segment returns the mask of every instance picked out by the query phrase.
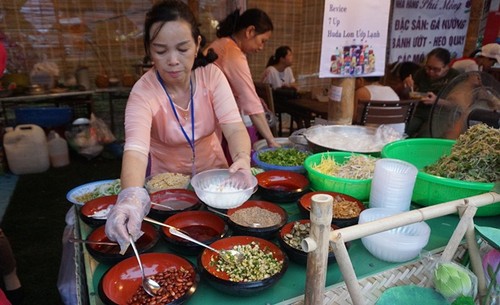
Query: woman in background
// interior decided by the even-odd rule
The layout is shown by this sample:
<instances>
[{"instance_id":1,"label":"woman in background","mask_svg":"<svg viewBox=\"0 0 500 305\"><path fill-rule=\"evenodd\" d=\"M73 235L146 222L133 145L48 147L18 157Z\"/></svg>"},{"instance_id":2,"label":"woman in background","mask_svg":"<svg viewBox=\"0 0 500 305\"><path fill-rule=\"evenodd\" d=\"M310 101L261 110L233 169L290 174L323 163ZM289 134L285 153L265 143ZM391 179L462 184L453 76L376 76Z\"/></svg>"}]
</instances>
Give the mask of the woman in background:
<instances>
[{"instance_id":1,"label":"woman in background","mask_svg":"<svg viewBox=\"0 0 500 305\"><path fill-rule=\"evenodd\" d=\"M293 63L293 54L291 48L287 46L281 46L276 49L274 54L269 59L262 77L262 82L271 84L272 88L276 89L284 87L287 88L296 88L295 80L291 66Z\"/></svg>"},{"instance_id":2,"label":"woman in background","mask_svg":"<svg viewBox=\"0 0 500 305\"><path fill-rule=\"evenodd\" d=\"M216 63L226 75L241 113L249 117L254 127L250 126L248 128L249 135L255 142L256 138L255 130L265 139L269 147L279 147L280 145L276 142L269 126L261 100L256 92L252 76L247 58L247 54L260 52L264 47L265 43L270 39L273 29L273 25L269 16L264 11L254 8L247 10L241 14L239 8L218 24L217 31L217 35L218 39L211 43L208 49L213 49L218 56Z\"/></svg>"},{"instance_id":3,"label":"woman in background","mask_svg":"<svg viewBox=\"0 0 500 305\"><path fill-rule=\"evenodd\" d=\"M199 30L197 21L187 5L178 0L163 0L155 3L146 16L144 28L144 43L146 54L154 61L154 66L137 81L130 94L125 111L125 142L121 176L121 191L118 196L117 202L109 213L106 224L106 234L110 239L119 242L123 254L129 245L129 233L135 241L141 236L141 224L144 216L148 214L150 207L150 197L144 186L148 165L152 175L167 172L193 175L199 172L215 168L228 168L232 174L238 172L243 180L250 177L250 140L240 115L230 87L224 75L215 64L210 64L217 57L211 51L205 56L200 52L202 37ZM229 168L220 142L221 130L228 143L233 162Z\"/></svg>"},{"instance_id":4,"label":"woman in background","mask_svg":"<svg viewBox=\"0 0 500 305\"><path fill-rule=\"evenodd\" d=\"M443 48L436 48L427 54L425 65L412 75L408 76L404 81L404 86L414 91L422 92L427 94L425 97L421 98L414 115L407 128L407 132L410 137L429 137L430 133L428 123L430 113L432 106L435 103L438 92L442 89L453 79L460 74L458 71L450 67L451 56L449 51Z\"/></svg>"}]
</instances>

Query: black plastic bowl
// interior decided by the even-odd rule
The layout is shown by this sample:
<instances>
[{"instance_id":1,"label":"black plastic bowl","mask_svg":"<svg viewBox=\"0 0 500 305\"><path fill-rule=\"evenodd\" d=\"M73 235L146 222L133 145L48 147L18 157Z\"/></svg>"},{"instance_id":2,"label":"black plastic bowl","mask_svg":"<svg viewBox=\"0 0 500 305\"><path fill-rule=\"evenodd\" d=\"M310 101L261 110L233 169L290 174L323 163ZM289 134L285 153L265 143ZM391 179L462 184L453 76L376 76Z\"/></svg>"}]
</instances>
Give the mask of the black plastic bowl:
<instances>
[{"instance_id":1,"label":"black plastic bowl","mask_svg":"<svg viewBox=\"0 0 500 305\"><path fill-rule=\"evenodd\" d=\"M121 255L119 245L106 245L86 244L86 248L90 255L100 263L109 264L115 264L129 257L135 256L132 247L128 248L125 254ZM160 235L157 229L152 224L142 222L141 230L145 233L135 242L139 253L144 253L150 251L158 242ZM101 242L111 242L105 234L105 226L103 225L95 229L88 235L87 240Z\"/></svg>"},{"instance_id":2,"label":"black plastic bowl","mask_svg":"<svg viewBox=\"0 0 500 305\"><path fill-rule=\"evenodd\" d=\"M302 265L307 265L307 259L308 253L298 249L292 246L285 241L284 236L289 233L290 233L296 221L294 221L286 224L280 231L278 240L281 247L290 259L295 262ZM333 251L329 251L327 264L331 264L337 262ZM310 219L303 219L297 221L302 224L310 223ZM332 224L332 229L339 229L339 227ZM349 248L350 244L346 243L346 247Z\"/></svg>"},{"instance_id":3,"label":"black plastic bowl","mask_svg":"<svg viewBox=\"0 0 500 305\"><path fill-rule=\"evenodd\" d=\"M270 239L274 238L282 227L287 223L288 219L288 214L283 208L276 204L269 202L265 201L253 200L249 200L242 205L236 208L230 209L226 212L229 217L228 222L229 226L233 231L233 235L242 235L253 236L265 239ZM275 225L266 227L259 226L258 224L253 226L247 226L234 222L231 218L232 215L238 211L248 208L253 208L251 207L256 207L267 210L267 211L279 214L281 218L280 222Z\"/></svg>"},{"instance_id":4,"label":"black plastic bowl","mask_svg":"<svg viewBox=\"0 0 500 305\"><path fill-rule=\"evenodd\" d=\"M269 288L278 282L282 278L288 267L288 259L284 252L275 244L269 241L260 238L248 236L231 236L233 237L223 238L210 245L217 250L232 249L233 246L250 244L252 242L257 242L261 248L271 252L275 258L282 261L282 267L280 271L270 277L263 280L256 281L240 282L230 281L228 275L223 271L217 271L215 266L211 261L212 256L217 260L219 255L208 249L203 250L198 259L198 264L202 277L214 288L224 293L241 296L254 295L254 294Z\"/></svg>"},{"instance_id":5,"label":"black plastic bowl","mask_svg":"<svg viewBox=\"0 0 500 305\"><path fill-rule=\"evenodd\" d=\"M304 218L309 219L310 217L311 201L311 197L317 194L325 194L329 195L333 197L333 204L335 205L336 201L348 201L355 205L360 209L360 214L367 207L359 200L351 196L344 194L335 192L321 191L307 193L302 196L297 203L299 210ZM341 228L358 224L359 218L359 213L357 216L349 218L343 218L335 217L335 215L332 215L332 224L336 225Z\"/></svg>"},{"instance_id":6,"label":"black plastic bowl","mask_svg":"<svg viewBox=\"0 0 500 305\"><path fill-rule=\"evenodd\" d=\"M194 191L185 189L166 189L151 194L150 197L152 202L166 206L164 207L152 204L148 216L159 221L163 221L169 217L178 213L186 211L196 210L201 209L202 203Z\"/></svg>"},{"instance_id":7,"label":"black plastic bowl","mask_svg":"<svg viewBox=\"0 0 500 305\"><path fill-rule=\"evenodd\" d=\"M228 235L229 233L228 227L224 220L217 215L207 211L185 211L172 216L165 220L164 223L178 228L191 237L203 243L208 245ZM169 228L161 227L161 235L167 242L167 246L173 250L182 254L189 255L198 255L204 247L173 235L170 233Z\"/></svg>"},{"instance_id":8,"label":"black plastic bowl","mask_svg":"<svg viewBox=\"0 0 500 305\"><path fill-rule=\"evenodd\" d=\"M91 216L100 211L108 209L110 206L115 204L117 199L117 195L111 195L109 196L105 196L93 199L87 202L80 208L79 213L81 219L87 224L92 227L97 227L105 224L107 218L95 218Z\"/></svg>"},{"instance_id":9,"label":"black plastic bowl","mask_svg":"<svg viewBox=\"0 0 500 305\"><path fill-rule=\"evenodd\" d=\"M98 292L101 299L105 304L110 305L126 304L132 298L142 282L141 274L135 257L131 257L113 266L101 277L98 287ZM180 305L186 302L196 291L200 278L194 265L187 260L177 255L166 253L149 253L140 255L146 276L152 276L160 272L170 270L171 268L187 270L192 276L192 286L181 296L177 299L167 304L162 302L162 305Z\"/></svg>"},{"instance_id":10,"label":"black plastic bowl","mask_svg":"<svg viewBox=\"0 0 500 305\"><path fill-rule=\"evenodd\" d=\"M259 192L264 199L276 203L291 203L296 201L309 190L309 181L306 176L295 172L280 170L273 170L260 173L256 175L257 181L258 179Z\"/></svg>"}]
</instances>

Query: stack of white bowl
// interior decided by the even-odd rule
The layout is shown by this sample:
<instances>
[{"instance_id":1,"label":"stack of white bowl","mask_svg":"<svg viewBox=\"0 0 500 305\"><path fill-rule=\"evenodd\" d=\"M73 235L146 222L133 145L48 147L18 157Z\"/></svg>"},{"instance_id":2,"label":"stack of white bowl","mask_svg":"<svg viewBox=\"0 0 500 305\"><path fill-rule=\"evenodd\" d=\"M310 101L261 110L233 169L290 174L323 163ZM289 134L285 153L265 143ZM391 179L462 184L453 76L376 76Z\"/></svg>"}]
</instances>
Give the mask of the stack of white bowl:
<instances>
[{"instance_id":1,"label":"stack of white bowl","mask_svg":"<svg viewBox=\"0 0 500 305\"><path fill-rule=\"evenodd\" d=\"M371 188L369 203L370 208L387 208L403 212L409 210L414 186L418 170L415 166L407 162L395 159L383 158L376 162Z\"/></svg>"}]
</instances>

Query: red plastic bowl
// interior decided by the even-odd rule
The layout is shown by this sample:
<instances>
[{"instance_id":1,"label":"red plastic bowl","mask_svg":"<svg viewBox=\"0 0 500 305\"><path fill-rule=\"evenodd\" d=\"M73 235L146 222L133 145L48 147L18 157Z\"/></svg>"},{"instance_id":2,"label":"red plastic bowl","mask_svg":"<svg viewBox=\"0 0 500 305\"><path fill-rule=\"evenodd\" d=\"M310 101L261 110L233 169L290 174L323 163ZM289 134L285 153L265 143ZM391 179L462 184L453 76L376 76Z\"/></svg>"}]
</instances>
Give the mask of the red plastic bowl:
<instances>
[{"instance_id":1,"label":"red plastic bowl","mask_svg":"<svg viewBox=\"0 0 500 305\"><path fill-rule=\"evenodd\" d=\"M288 267L288 258L280 248L275 244L264 239L248 236L233 236L218 240L210 245L212 247L218 250L231 249L235 246L249 244L253 242L257 242L262 250L271 252L276 259L282 261L282 269L277 273L268 278L259 281L237 282L230 281L228 274L222 271L217 271L215 264L211 263L211 257L218 259L218 254L208 249L204 249L198 258L198 266L200 271L209 284L222 292L235 295L252 295L258 292L266 289L274 285L282 278Z\"/></svg>"},{"instance_id":2,"label":"red plastic bowl","mask_svg":"<svg viewBox=\"0 0 500 305\"><path fill-rule=\"evenodd\" d=\"M93 199L87 202L80 208L80 212L79 214L81 219L90 226L95 227L100 226L105 224L107 218L94 218L91 216L100 211L105 210L111 205L115 204L117 199L117 195L111 195L109 196L105 196Z\"/></svg>"},{"instance_id":3,"label":"red plastic bowl","mask_svg":"<svg viewBox=\"0 0 500 305\"><path fill-rule=\"evenodd\" d=\"M163 221L169 217L177 213L185 211L196 210L201 207L202 203L194 191L185 189L166 189L151 194L150 197L152 202L159 204L165 205L165 208L152 204L149 214L150 217L160 221Z\"/></svg>"},{"instance_id":4,"label":"red plastic bowl","mask_svg":"<svg viewBox=\"0 0 500 305\"><path fill-rule=\"evenodd\" d=\"M130 257L111 267L102 277L98 286L99 297L107 304L117 304L124 305L135 293L142 283L141 274L137 261L135 257ZM199 276L196 272L195 266L187 260L177 255L165 253L147 253L140 256L146 276L151 276L167 270L171 268L183 268L192 274L192 285L183 296L169 303L170 305L183 303L196 291L199 280Z\"/></svg>"},{"instance_id":5,"label":"red plastic bowl","mask_svg":"<svg viewBox=\"0 0 500 305\"><path fill-rule=\"evenodd\" d=\"M272 202L285 203L293 202L297 200L309 190L309 180L304 175L293 172L281 170L272 170L260 173L256 175L258 181L259 191L263 198Z\"/></svg>"},{"instance_id":6,"label":"red plastic bowl","mask_svg":"<svg viewBox=\"0 0 500 305\"><path fill-rule=\"evenodd\" d=\"M297 203L299 209L304 218L309 219L310 215L309 215L311 207L311 196L318 194L324 194L331 195L335 201L332 202L341 201L350 201L354 205L358 206L361 212L366 209L366 206L359 200L351 196L344 194L335 192L321 191L307 193L302 196ZM337 218L332 215L332 223L340 227L345 227L357 224L359 219L359 213L358 216L350 218Z\"/></svg>"},{"instance_id":7,"label":"red plastic bowl","mask_svg":"<svg viewBox=\"0 0 500 305\"><path fill-rule=\"evenodd\" d=\"M132 247L128 248L125 254L121 255L119 245L107 245L85 244L87 250L92 257L101 263L110 264L114 264L134 255ZM140 254L151 250L158 242L160 234L154 226L148 223L143 222L141 228L144 233L135 243ZM111 242L105 233L105 224L95 229L88 235L87 240L101 242Z\"/></svg>"},{"instance_id":8,"label":"red plastic bowl","mask_svg":"<svg viewBox=\"0 0 500 305\"><path fill-rule=\"evenodd\" d=\"M217 215L207 211L186 211L175 214L164 221L167 224L178 228L188 235L197 240L208 245L215 241L220 239L228 235L228 227L223 219ZM201 246L173 235L169 232L169 228L161 227L161 232L169 247L178 252L188 255L196 255L204 248Z\"/></svg>"},{"instance_id":9,"label":"red plastic bowl","mask_svg":"<svg viewBox=\"0 0 500 305\"><path fill-rule=\"evenodd\" d=\"M228 219L228 223L233 232L234 235L248 235L268 239L274 238L278 231L287 223L288 219L288 214L283 208L276 204L270 202L257 200L250 200L235 208L227 210ZM247 208L251 208L256 207L275 213L279 214L281 218L280 222L275 225L271 226L264 227L260 226L247 226L234 222L230 217L236 212Z\"/></svg>"}]
</instances>

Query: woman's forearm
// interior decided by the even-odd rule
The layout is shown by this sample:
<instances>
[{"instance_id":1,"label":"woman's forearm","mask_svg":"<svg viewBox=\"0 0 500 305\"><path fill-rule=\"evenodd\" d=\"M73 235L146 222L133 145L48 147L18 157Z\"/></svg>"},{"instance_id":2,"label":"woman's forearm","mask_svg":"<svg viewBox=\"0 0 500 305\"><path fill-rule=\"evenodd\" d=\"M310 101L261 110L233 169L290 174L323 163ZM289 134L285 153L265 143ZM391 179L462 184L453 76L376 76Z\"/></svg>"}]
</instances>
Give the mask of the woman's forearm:
<instances>
[{"instance_id":1,"label":"woman's forearm","mask_svg":"<svg viewBox=\"0 0 500 305\"><path fill-rule=\"evenodd\" d=\"M136 151L126 150L123 155L121 175L121 185L122 189L130 187L140 187L144 186L145 177L148 159L145 155Z\"/></svg>"},{"instance_id":2,"label":"woman's forearm","mask_svg":"<svg viewBox=\"0 0 500 305\"><path fill-rule=\"evenodd\" d=\"M250 115L250 118L253 124L256 128L260 135L266 140L268 144L275 143L274 137L271 131L264 113L260 113L256 114Z\"/></svg>"}]
</instances>

